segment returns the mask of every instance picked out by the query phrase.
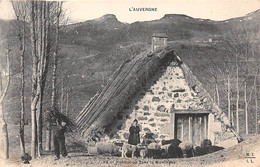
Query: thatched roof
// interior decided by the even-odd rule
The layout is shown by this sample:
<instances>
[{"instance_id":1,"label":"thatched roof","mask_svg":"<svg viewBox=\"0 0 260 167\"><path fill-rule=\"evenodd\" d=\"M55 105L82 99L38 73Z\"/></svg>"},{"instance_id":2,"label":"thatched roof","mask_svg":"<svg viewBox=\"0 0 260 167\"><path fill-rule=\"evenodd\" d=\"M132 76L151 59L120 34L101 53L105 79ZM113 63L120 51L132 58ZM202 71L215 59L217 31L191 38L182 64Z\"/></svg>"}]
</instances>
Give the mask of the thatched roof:
<instances>
[{"instance_id":1,"label":"thatched roof","mask_svg":"<svg viewBox=\"0 0 260 167\"><path fill-rule=\"evenodd\" d=\"M189 86L191 87L198 86L201 95L200 98L202 99L206 97L208 100L207 102L212 108L211 112L223 123L238 137L232 128L228 119L225 114L215 103L207 92L203 87L201 83L192 73L188 66L183 63L175 51L169 47L160 52L153 53L145 52L126 61L118 68L101 93L94 96L81 112L78 116L76 121L78 129L81 133L82 136L90 136L94 135L97 131L103 132L107 125L109 125L114 119L119 111L123 110L130 102L137 92L139 92L148 79L160 69L166 67L173 61L177 62L182 69Z\"/></svg>"}]
</instances>

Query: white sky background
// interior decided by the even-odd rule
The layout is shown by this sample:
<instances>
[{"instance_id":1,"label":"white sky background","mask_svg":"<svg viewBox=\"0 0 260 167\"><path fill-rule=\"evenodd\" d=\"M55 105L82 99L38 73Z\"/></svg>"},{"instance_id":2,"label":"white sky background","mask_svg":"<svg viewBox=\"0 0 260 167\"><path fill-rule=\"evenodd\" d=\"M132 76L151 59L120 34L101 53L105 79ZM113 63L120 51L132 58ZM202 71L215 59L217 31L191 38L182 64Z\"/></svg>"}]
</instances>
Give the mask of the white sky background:
<instances>
[{"instance_id":1,"label":"white sky background","mask_svg":"<svg viewBox=\"0 0 260 167\"><path fill-rule=\"evenodd\" d=\"M247 14L256 10L260 9L260 0L67 0L64 4L65 9L67 10L67 14L69 18L69 22L81 22L92 19L100 17L106 14L115 14L119 21L124 22L131 23L137 21L142 21L158 19L162 18L166 14L185 14L192 17L197 18L209 19L214 20L225 20L230 18L243 16ZM0 0L0 18L5 19L9 19L13 17L13 13L11 3L6 0ZM132 7L138 8L145 7L157 8L158 12L130 12L128 9Z\"/></svg>"}]
</instances>

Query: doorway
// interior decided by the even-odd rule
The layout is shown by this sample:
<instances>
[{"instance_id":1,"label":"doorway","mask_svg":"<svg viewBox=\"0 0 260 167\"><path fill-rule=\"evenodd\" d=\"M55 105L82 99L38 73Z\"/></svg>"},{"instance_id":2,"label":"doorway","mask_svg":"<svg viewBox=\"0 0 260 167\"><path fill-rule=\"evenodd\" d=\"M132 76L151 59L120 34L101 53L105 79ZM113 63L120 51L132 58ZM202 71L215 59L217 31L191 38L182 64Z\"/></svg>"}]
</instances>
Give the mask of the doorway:
<instances>
[{"instance_id":1,"label":"doorway","mask_svg":"<svg viewBox=\"0 0 260 167\"><path fill-rule=\"evenodd\" d=\"M193 114L188 113L190 114L175 114L174 138L183 141L187 140L192 141L193 145L199 146L202 140L209 138L208 137L208 118L209 114L204 114L206 113L201 114L197 114L191 113Z\"/></svg>"}]
</instances>

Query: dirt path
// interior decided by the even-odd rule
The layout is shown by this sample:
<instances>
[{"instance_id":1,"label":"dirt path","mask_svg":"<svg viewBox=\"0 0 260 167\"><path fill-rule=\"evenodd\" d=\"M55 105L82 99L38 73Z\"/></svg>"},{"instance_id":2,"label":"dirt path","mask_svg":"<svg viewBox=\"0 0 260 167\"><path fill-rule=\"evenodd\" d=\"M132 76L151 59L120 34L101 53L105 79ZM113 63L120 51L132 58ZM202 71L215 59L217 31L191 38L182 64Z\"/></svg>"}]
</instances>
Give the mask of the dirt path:
<instances>
[{"instance_id":1,"label":"dirt path","mask_svg":"<svg viewBox=\"0 0 260 167\"><path fill-rule=\"evenodd\" d=\"M50 153L43 155L41 159L32 160L30 165L26 165L22 164L20 160L15 157L11 157L8 161L1 161L0 166L16 166L14 167L21 166L44 166L42 167L59 166L65 167L68 166L77 166L81 167L96 166L100 167L105 166L105 167L110 166L134 167L141 166L147 167L154 166L164 166L183 167L187 166L191 167L197 167L206 166L215 167L219 166L224 167L240 167L238 166L247 167L260 167L260 135L249 138L249 139L235 146L210 154L204 156L196 157L185 159L147 159L135 158L135 159L104 155L92 156L85 152L70 152L69 154L70 158L62 158L58 161L54 161L54 157L50 155ZM247 158L247 153L252 154L255 158Z\"/></svg>"}]
</instances>

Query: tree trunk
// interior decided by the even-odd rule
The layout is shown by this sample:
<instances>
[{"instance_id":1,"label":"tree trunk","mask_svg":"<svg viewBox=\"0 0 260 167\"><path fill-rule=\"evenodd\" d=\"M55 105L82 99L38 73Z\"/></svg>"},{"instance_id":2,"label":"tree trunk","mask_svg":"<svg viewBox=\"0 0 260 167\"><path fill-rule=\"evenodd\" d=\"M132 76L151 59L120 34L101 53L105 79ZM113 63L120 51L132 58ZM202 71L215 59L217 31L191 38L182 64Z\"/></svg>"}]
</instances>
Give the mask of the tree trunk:
<instances>
[{"instance_id":1,"label":"tree trunk","mask_svg":"<svg viewBox=\"0 0 260 167\"><path fill-rule=\"evenodd\" d=\"M6 159L10 158L9 157L9 143L8 134L7 125L4 119L3 113L3 109L2 105L3 106L2 102L0 102L0 135L1 133L0 138L0 156Z\"/></svg>"},{"instance_id":2,"label":"tree trunk","mask_svg":"<svg viewBox=\"0 0 260 167\"><path fill-rule=\"evenodd\" d=\"M52 80L52 89L51 104L52 108L56 107L57 104L56 99L57 101L56 89L57 71L58 55L59 33L59 24L61 9L61 3L59 2L57 2L56 13L56 18L55 35L55 47L53 55L53 63ZM51 130L47 130L46 134L48 134L47 138L45 139L47 140L46 145L47 150L50 150L51 148Z\"/></svg>"},{"instance_id":3,"label":"tree trunk","mask_svg":"<svg viewBox=\"0 0 260 167\"><path fill-rule=\"evenodd\" d=\"M37 43L38 55L39 59L38 70L38 74L37 90L39 90L39 96L38 101L36 106L37 108L36 112L37 130L37 149L38 157L41 157L41 139L42 121L42 98L43 94L42 89L42 82L44 58L43 51L44 50L43 45L44 41L43 40L44 27L43 26L43 21L42 17L43 15L42 11L44 11L44 7L43 6L44 2L38 2L38 7L37 16L38 20L37 29L38 36Z\"/></svg>"},{"instance_id":4,"label":"tree trunk","mask_svg":"<svg viewBox=\"0 0 260 167\"><path fill-rule=\"evenodd\" d=\"M64 94L64 82L62 77L62 81L60 82L62 82L61 93L60 108L60 112L62 113L63 112L63 108Z\"/></svg>"},{"instance_id":5,"label":"tree trunk","mask_svg":"<svg viewBox=\"0 0 260 167\"><path fill-rule=\"evenodd\" d=\"M236 54L236 94L237 92L236 101L236 124L237 132L239 135L239 72L238 61L238 57Z\"/></svg>"},{"instance_id":6,"label":"tree trunk","mask_svg":"<svg viewBox=\"0 0 260 167\"><path fill-rule=\"evenodd\" d=\"M60 6L60 2L57 2L56 20L55 33L55 47L53 55L53 65L52 82L52 94L51 101L52 107L55 107L56 105L56 101L57 97L56 92L56 88L57 72L58 56L58 52L59 46L58 48L59 40L59 28Z\"/></svg>"},{"instance_id":7,"label":"tree trunk","mask_svg":"<svg viewBox=\"0 0 260 167\"><path fill-rule=\"evenodd\" d=\"M20 141L21 154L24 155L25 153L25 149L24 132L24 109L25 111L24 102L24 82L25 84L24 77L24 64L25 46L25 19L22 21L24 21L23 25L23 29L20 41L20 48L21 56L20 54L21 59L20 61L21 79L21 83L20 100L21 105L20 114L20 125L19 129Z\"/></svg>"},{"instance_id":8,"label":"tree trunk","mask_svg":"<svg viewBox=\"0 0 260 167\"><path fill-rule=\"evenodd\" d=\"M227 91L228 101L228 118L230 122L231 120L231 96L230 81L230 77L228 74L227 78L228 76L227 80L228 92Z\"/></svg>"},{"instance_id":9,"label":"tree trunk","mask_svg":"<svg viewBox=\"0 0 260 167\"><path fill-rule=\"evenodd\" d=\"M215 86L216 90L216 95L217 105L220 106L220 100L219 93L218 84L217 82Z\"/></svg>"},{"instance_id":10,"label":"tree trunk","mask_svg":"<svg viewBox=\"0 0 260 167\"><path fill-rule=\"evenodd\" d=\"M36 37L36 24L35 19L36 21L37 2L31 0L30 13L31 18L30 23L31 42L33 62L32 71L32 89L31 108L31 126L32 130L31 143L31 154L32 158L36 158L37 137L37 131L36 112L36 108L38 101L39 95L37 91L37 85L38 79L37 75L38 67L38 61L39 61L37 56Z\"/></svg>"},{"instance_id":11,"label":"tree trunk","mask_svg":"<svg viewBox=\"0 0 260 167\"><path fill-rule=\"evenodd\" d=\"M259 72L258 66L256 72L255 76L255 80L254 84L255 88L254 92L255 100L255 126L256 134L258 134L258 96L259 96L257 92L258 90L259 92L258 81L259 81L258 78L258 70Z\"/></svg>"},{"instance_id":12,"label":"tree trunk","mask_svg":"<svg viewBox=\"0 0 260 167\"><path fill-rule=\"evenodd\" d=\"M257 90L257 86L255 83L255 126L256 134L258 134L258 99Z\"/></svg>"},{"instance_id":13,"label":"tree trunk","mask_svg":"<svg viewBox=\"0 0 260 167\"><path fill-rule=\"evenodd\" d=\"M39 158L41 157L42 141L42 109L41 105L42 99L42 93L39 94L39 99L37 105L36 120L37 118L36 122L37 120L37 153Z\"/></svg>"},{"instance_id":14,"label":"tree trunk","mask_svg":"<svg viewBox=\"0 0 260 167\"><path fill-rule=\"evenodd\" d=\"M247 82L245 82L244 91L244 95L245 109L245 121L246 135L248 135L248 109L247 94Z\"/></svg>"},{"instance_id":15,"label":"tree trunk","mask_svg":"<svg viewBox=\"0 0 260 167\"><path fill-rule=\"evenodd\" d=\"M13 9L17 20L18 22L17 26L18 28L18 37L20 46L19 50L20 54L20 79L21 84L20 95L20 111L19 128L20 146L21 151L21 155L24 155L25 153L24 134L24 81L24 64L25 46L25 21L26 13L20 9L25 10L26 10L25 6L21 7L20 4L13 2L12 3ZM22 28L19 23L20 22L20 18L22 18Z\"/></svg>"},{"instance_id":16,"label":"tree trunk","mask_svg":"<svg viewBox=\"0 0 260 167\"><path fill-rule=\"evenodd\" d=\"M50 50L50 5L51 4L47 3L46 10L46 20L47 18L46 23L46 53L47 55L49 60ZM51 150L51 139L52 133L51 129L47 128L46 133L46 150L49 151Z\"/></svg>"},{"instance_id":17,"label":"tree trunk","mask_svg":"<svg viewBox=\"0 0 260 167\"><path fill-rule=\"evenodd\" d=\"M66 95L66 116L68 116L69 102L69 92L67 92Z\"/></svg>"},{"instance_id":18,"label":"tree trunk","mask_svg":"<svg viewBox=\"0 0 260 167\"><path fill-rule=\"evenodd\" d=\"M0 99L0 135L0 154L1 154L0 156L6 159L10 158L9 157L9 144L8 131L6 122L4 118L3 107L3 101L7 93L8 87L9 89L10 81L10 66L9 53L10 51L8 46L7 51L7 76L6 74L7 80L6 85L4 89L1 90ZM0 76L2 79L1 75Z\"/></svg>"}]
</instances>

